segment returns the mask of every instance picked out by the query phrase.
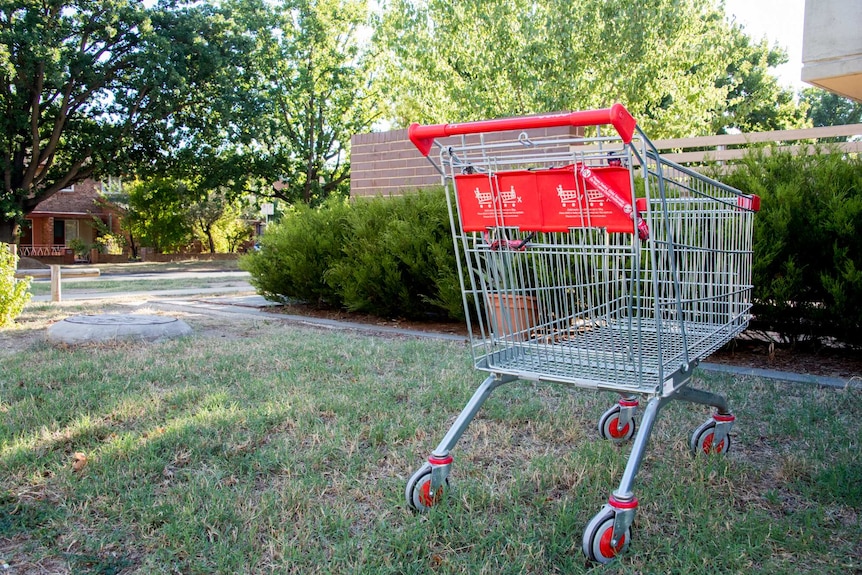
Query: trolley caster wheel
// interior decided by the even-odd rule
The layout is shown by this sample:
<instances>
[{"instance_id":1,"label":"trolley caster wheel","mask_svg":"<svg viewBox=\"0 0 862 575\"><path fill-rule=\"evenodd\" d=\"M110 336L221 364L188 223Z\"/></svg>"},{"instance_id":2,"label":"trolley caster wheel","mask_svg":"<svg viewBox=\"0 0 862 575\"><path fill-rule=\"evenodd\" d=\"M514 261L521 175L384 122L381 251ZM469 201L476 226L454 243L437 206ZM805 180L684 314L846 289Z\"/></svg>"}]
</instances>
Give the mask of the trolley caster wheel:
<instances>
[{"instance_id":1,"label":"trolley caster wheel","mask_svg":"<svg viewBox=\"0 0 862 575\"><path fill-rule=\"evenodd\" d=\"M635 422L632 418L626 425L620 426L620 416L621 408L619 404L613 406L602 415L599 421L598 427L600 435L602 439L610 440L616 443L622 443L632 438L635 432Z\"/></svg>"},{"instance_id":2,"label":"trolley caster wheel","mask_svg":"<svg viewBox=\"0 0 862 575\"><path fill-rule=\"evenodd\" d=\"M438 489L436 493L431 493L431 476L432 470L431 465L427 463L413 474L406 484L405 496L408 507L415 512L425 512L442 501L444 493L449 487L448 476L445 481L445 487Z\"/></svg>"},{"instance_id":3,"label":"trolley caster wheel","mask_svg":"<svg viewBox=\"0 0 862 575\"><path fill-rule=\"evenodd\" d=\"M582 548L583 552L590 561L605 564L610 562L627 549L631 539L631 528L627 528L619 541L614 546L612 542L614 525L615 511L606 505L589 523L586 528L583 537Z\"/></svg>"},{"instance_id":4,"label":"trolley caster wheel","mask_svg":"<svg viewBox=\"0 0 862 575\"><path fill-rule=\"evenodd\" d=\"M726 433L724 438L717 443L715 441L717 424L715 419L710 419L702 424L694 431L690 440L690 450L696 455L703 453L708 455L711 454L726 454L730 448L730 435Z\"/></svg>"}]
</instances>

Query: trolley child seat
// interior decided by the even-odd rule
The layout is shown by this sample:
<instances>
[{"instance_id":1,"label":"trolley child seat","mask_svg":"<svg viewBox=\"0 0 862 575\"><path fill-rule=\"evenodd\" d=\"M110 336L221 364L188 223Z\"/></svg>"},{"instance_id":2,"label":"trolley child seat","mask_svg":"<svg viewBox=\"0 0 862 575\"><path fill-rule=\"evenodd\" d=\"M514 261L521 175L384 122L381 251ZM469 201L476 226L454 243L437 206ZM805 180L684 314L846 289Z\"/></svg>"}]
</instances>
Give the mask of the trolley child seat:
<instances>
[{"instance_id":1,"label":"trolley child seat","mask_svg":"<svg viewBox=\"0 0 862 575\"><path fill-rule=\"evenodd\" d=\"M689 444L694 453L726 453L730 447L729 432L734 420L724 397L687 386L698 363L747 328L751 306L752 225L760 200L661 157L624 106L618 103L607 109L456 124L410 126L410 140L439 169L445 188L475 369L489 373L428 459L409 479L405 493L408 506L420 512L440 503L454 458L450 453L486 399L499 386L520 379L620 393L621 399L600 417L599 436L617 443L635 438L619 487L585 528L581 547L589 560L607 563L624 550L631 542L631 527L638 504L632 489L658 412L673 399L715 407L714 415L694 431ZM521 132L517 138L489 137L489 132ZM641 397L647 403L639 422L634 419ZM547 128L567 127L564 135L549 136Z\"/></svg>"}]
</instances>

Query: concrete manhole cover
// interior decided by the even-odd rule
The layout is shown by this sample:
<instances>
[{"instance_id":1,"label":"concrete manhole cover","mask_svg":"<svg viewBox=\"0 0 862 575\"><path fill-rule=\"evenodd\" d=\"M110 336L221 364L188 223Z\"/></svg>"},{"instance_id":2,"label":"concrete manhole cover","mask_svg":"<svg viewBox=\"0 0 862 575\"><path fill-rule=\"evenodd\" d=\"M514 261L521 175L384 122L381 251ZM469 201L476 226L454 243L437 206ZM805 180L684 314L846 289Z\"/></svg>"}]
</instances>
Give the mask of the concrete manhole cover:
<instances>
[{"instance_id":1,"label":"concrete manhole cover","mask_svg":"<svg viewBox=\"0 0 862 575\"><path fill-rule=\"evenodd\" d=\"M90 315L72 316L54 324L48 328L48 340L53 343L72 344L126 340L158 341L190 334L193 330L185 322L176 318L164 316L128 314L102 314Z\"/></svg>"},{"instance_id":2,"label":"concrete manhole cover","mask_svg":"<svg viewBox=\"0 0 862 575\"><path fill-rule=\"evenodd\" d=\"M160 316L125 314L103 314L99 315L89 315L75 316L67 318L63 321L76 324L95 325L159 325L180 321L176 318Z\"/></svg>"}]
</instances>

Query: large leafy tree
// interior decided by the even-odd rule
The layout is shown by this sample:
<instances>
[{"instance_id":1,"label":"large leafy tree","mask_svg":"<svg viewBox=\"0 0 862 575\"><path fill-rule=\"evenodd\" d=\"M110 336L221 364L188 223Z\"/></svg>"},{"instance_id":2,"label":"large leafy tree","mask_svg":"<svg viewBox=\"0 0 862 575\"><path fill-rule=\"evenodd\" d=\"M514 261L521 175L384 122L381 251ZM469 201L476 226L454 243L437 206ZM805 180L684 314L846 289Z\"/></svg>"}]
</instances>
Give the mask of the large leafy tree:
<instances>
[{"instance_id":1,"label":"large leafy tree","mask_svg":"<svg viewBox=\"0 0 862 575\"><path fill-rule=\"evenodd\" d=\"M236 29L236 22L226 10L208 3L162 0L154 5L133 0L0 0L0 159L3 180L0 189L0 240L13 240L22 217L44 199L77 181L100 174L166 170L183 149L192 149L200 142L230 137L231 116L237 113L243 71L247 68L246 54L255 37Z\"/></svg>"},{"instance_id":2,"label":"large leafy tree","mask_svg":"<svg viewBox=\"0 0 862 575\"><path fill-rule=\"evenodd\" d=\"M256 55L262 72L255 89L264 105L247 130L252 136L250 142L238 148L236 157L244 158L239 162L264 183L257 193L294 203L317 204L330 195L346 195L349 191L349 143L352 134L368 130L380 113L376 103L370 66L369 44L363 41L363 34L368 28L368 11L364 0L282 0L273 10L269 31L269 41L260 45Z\"/></svg>"},{"instance_id":3,"label":"large leafy tree","mask_svg":"<svg viewBox=\"0 0 862 575\"><path fill-rule=\"evenodd\" d=\"M376 39L386 55L380 59L382 79L392 106L389 114L395 123L456 121L607 106L616 101L624 102L652 137L701 136L729 124L760 125L748 119L775 104L774 91L761 88L769 81L759 77L781 55L762 44L753 44L728 22L719 3L714 0L544 0L466 0L456 3L440 0L392 0L386 5ZM724 119L716 127L715 117Z\"/></svg>"},{"instance_id":4,"label":"large leafy tree","mask_svg":"<svg viewBox=\"0 0 862 575\"><path fill-rule=\"evenodd\" d=\"M723 44L724 53L723 60L726 64L725 73L717 79L717 86L728 90L724 105L714 117L712 127L713 133L722 133L734 128L744 132L802 128L808 123L804 107L797 106L792 89L781 87L776 77L769 70L787 62L788 58L785 50L775 45L770 45L765 38L755 42L738 24L731 24Z\"/></svg>"},{"instance_id":5,"label":"large leafy tree","mask_svg":"<svg viewBox=\"0 0 862 575\"><path fill-rule=\"evenodd\" d=\"M163 253L175 252L187 246L192 240L194 222L189 214L191 199L187 183L169 178L153 178L146 181L137 181L128 186L128 210L124 217L124 224L128 232L141 246L152 247Z\"/></svg>"},{"instance_id":6,"label":"large leafy tree","mask_svg":"<svg viewBox=\"0 0 862 575\"><path fill-rule=\"evenodd\" d=\"M857 102L819 88L805 88L800 94L801 100L808 105L807 114L814 127L852 124L862 122L862 102Z\"/></svg>"}]
</instances>

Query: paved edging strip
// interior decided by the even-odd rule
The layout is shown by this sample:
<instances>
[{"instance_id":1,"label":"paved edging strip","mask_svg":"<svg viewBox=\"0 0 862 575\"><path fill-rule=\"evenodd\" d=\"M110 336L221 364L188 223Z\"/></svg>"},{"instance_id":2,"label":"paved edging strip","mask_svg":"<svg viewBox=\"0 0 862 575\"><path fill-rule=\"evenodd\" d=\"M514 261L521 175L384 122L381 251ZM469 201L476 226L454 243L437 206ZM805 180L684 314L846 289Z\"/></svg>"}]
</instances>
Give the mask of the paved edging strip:
<instances>
[{"instance_id":1,"label":"paved edging strip","mask_svg":"<svg viewBox=\"0 0 862 575\"><path fill-rule=\"evenodd\" d=\"M394 335L418 337L432 339L463 342L467 340L465 336L458 335L360 323L307 316L286 314L269 312L256 308L245 306L215 303L205 300L200 301L178 300L150 300L149 305L165 306L175 308L195 309L201 311L232 314L251 315L258 317L331 329L344 329Z\"/></svg>"},{"instance_id":2,"label":"paved edging strip","mask_svg":"<svg viewBox=\"0 0 862 575\"><path fill-rule=\"evenodd\" d=\"M853 378L846 380L841 378L803 374L758 368L750 368L705 362L698 365L698 369L705 371L741 376L749 376L798 383L814 384L819 386L837 388L841 389L846 388L862 389L862 378Z\"/></svg>"}]
</instances>

